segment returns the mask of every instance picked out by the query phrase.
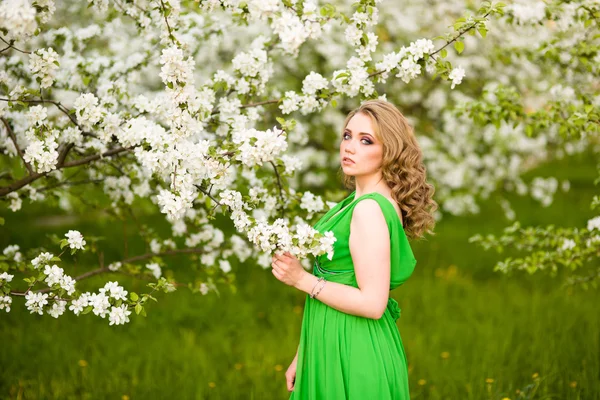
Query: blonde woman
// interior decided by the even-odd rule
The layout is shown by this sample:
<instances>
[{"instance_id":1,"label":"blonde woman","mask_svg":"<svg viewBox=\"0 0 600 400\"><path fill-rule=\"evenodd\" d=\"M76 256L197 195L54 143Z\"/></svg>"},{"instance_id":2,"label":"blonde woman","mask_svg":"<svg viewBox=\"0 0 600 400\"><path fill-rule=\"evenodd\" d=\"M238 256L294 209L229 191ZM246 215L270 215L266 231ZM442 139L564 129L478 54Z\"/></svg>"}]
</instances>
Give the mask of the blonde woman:
<instances>
[{"instance_id":1,"label":"blonde woman","mask_svg":"<svg viewBox=\"0 0 600 400\"><path fill-rule=\"evenodd\" d=\"M273 256L272 272L277 279L307 293L298 351L286 373L287 386L293 400L366 400L409 400L407 360L396 321L401 314L398 304L388 293L404 283L413 273L416 263L409 241L432 232L435 222L432 214L438 207L433 199L434 187L426 182L426 170L422 162L422 153L413 132L406 119L393 104L380 100L369 100L348 114L342 130L339 156L345 186L355 191L326 213L313 227L321 232L333 231L336 238L332 260L325 255L317 257L312 274L304 270L297 259L288 253Z\"/></svg>"}]
</instances>

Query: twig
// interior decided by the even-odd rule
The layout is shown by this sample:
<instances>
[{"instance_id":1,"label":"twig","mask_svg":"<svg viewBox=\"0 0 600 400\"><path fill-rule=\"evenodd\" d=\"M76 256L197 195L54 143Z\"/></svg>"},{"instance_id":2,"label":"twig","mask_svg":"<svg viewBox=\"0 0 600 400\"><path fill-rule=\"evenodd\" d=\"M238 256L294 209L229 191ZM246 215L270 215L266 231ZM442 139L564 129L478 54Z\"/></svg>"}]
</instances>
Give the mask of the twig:
<instances>
[{"instance_id":1,"label":"twig","mask_svg":"<svg viewBox=\"0 0 600 400\"><path fill-rule=\"evenodd\" d=\"M9 46L5 48L0 51L0 53L1 53L10 48L12 48L19 52L26 54L31 54L31 52L27 51L21 50L14 46L14 40L10 40L12 41L10 43L3 38L1 36L0 39L1 40L6 44Z\"/></svg>"},{"instance_id":2,"label":"twig","mask_svg":"<svg viewBox=\"0 0 600 400\"><path fill-rule=\"evenodd\" d=\"M25 166L29 172L30 175L35 173L34 172L32 168L26 160L25 161L24 155L17 142L17 141L16 137L7 120L3 117L1 117L0 120L2 120L3 124L4 124L13 143L20 157L25 165Z\"/></svg>"}]
</instances>

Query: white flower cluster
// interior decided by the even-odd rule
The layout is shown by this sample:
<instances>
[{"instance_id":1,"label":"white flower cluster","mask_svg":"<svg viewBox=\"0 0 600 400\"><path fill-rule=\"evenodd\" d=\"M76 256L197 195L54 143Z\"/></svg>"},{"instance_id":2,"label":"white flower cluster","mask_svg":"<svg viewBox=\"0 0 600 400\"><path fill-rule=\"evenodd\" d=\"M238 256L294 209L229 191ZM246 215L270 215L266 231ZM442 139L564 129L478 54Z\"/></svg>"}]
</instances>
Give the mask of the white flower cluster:
<instances>
[{"instance_id":1,"label":"white flower cluster","mask_svg":"<svg viewBox=\"0 0 600 400\"><path fill-rule=\"evenodd\" d=\"M315 72L311 72L308 76L306 76L302 83L303 87L302 90L305 95L315 95L317 91L328 88L329 84L328 80L319 74Z\"/></svg>"},{"instance_id":2,"label":"white flower cluster","mask_svg":"<svg viewBox=\"0 0 600 400\"><path fill-rule=\"evenodd\" d=\"M319 196L317 196L310 192L304 192L304 193L301 199L300 207L306 210L310 213L319 212L324 209L324 204L323 199Z\"/></svg>"},{"instance_id":3,"label":"white flower cluster","mask_svg":"<svg viewBox=\"0 0 600 400\"><path fill-rule=\"evenodd\" d=\"M463 81L462 80L465 75L465 71L461 66L457 66L459 67L455 67L450 73L448 78L452 80L451 89L454 89L455 85L459 84Z\"/></svg>"},{"instance_id":4,"label":"white flower cluster","mask_svg":"<svg viewBox=\"0 0 600 400\"><path fill-rule=\"evenodd\" d=\"M275 249L288 250L292 248L292 243L295 238L300 244L313 242L315 236L319 232L307 224L301 224L297 226L295 234L286 226L286 222L281 218L277 218L271 226L266 221L260 220L251 228L247 231L247 238L261 250L268 253L273 252ZM327 252L328 259L332 259L334 254L333 243L337 240L331 231L324 233L319 240L319 245L315 248L308 250L294 246L294 250L297 251L297 256L302 257L308 254L319 255Z\"/></svg>"},{"instance_id":5,"label":"white flower cluster","mask_svg":"<svg viewBox=\"0 0 600 400\"><path fill-rule=\"evenodd\" d=\"M539 0L528 0L525 2L523 1L514 3L507 6L507 11L511 11L517 23L522 24L535 24L540 22L545 18L546 2Z\"/></svg>"},{"instance_id":6,"label":"white flower cluster","mask_svg":"<svg viewBox=\"0 0 600 400\"><path fill-rule=\"evenodd\" d=\"M165 85L171 84L175 86L182 84L182 86L188 83L193 83L193 73L195 62L191 56L184 60L183 50L175 46L172 46L163 50L160 58L160 62L163 66L159 75Z\"/></svg>"},{"instance_id":7,"label":"white flower cluster","mask_svg":"<svg viewBox=\"0 0 600 400\"><path fill-rule=\"evenodd\" d=\"M576 243L574 240L565 238L564 240L563 238L563 243L560 249L564 251L565 250L570 250L576 247Z\"/></svg>"},{"instance_id":8,"label":"white flower cluster","mask_svg":"<svg viewBox=\"0 0 600 400\"><path fill-rule=\"evenodd\" d=\"M104 113L104 109L98 105L99 102L97 97L91 93L86 93L80 95L74 102L74 107L78 121L83 128L89 130L102 119Z\"/></svg>"},{"instance_id":9,"label":"white flower cluster","mask_svg":"<svg viewBox=\"0 0 600 400\"><path fill-rule=\"evenodd\" d=\"M597 216L587 221L587 229L590 231L596 230L600 230L600 216Z\"/></svg>"},{"instance_id":10,"label":"white flower cluster","mask_svg":"<svg viewBox=\"0 0 600 400\"><path fill-rule=\"evenodd\" d=\"M49 172L55 169L58 161L58 142L59 132L56 128L48 131L44 128L44 138L40 140L36 134L36 130L33 127L25 132L25 136L29 142L24 153L24 160L32 165L37 172ZM45 112L41 106L32 107L33 111L28 114L28 118L38 124L44 124Z\"/></svg>"},{"instance_id":11,"label":"white flower cluster","mask_svg":"<svg viewBox=\"0 0 600 400\"><path fill-rule=\"evenodd\" d=\"M252 21L253 19L260 20L274 15L279 9L280 0L251 0L247 2L249 14Z\"/></svg>"},{"instance_id":12,"label":"white flower cluster","mask_svg":"<svg viewBox=\"0 0 600 400\"><path fill-rule=\"evenodd\" d=\"M54 256L53 254L46 252L42 252L38 257L34 258L31 262L35 269L37 269L48 264L53 258Z\"/></svg>"},{"instance_id":13,"label":"white flower cluster","mask_svg":"<svg viewBox=\"0 0 600 400\"><path fill-rule=\"evenodd\" d=\"M77 249L84 250L84 247L86 243L82 235L79 231L75 230L70 230L64 235L67 237L69 246L72 249Z\"/></svg>"},{"instance_id":14,"label":"white flower cluster","mask_svg":"<svg viewBox=\"0 0 600 400\"><path fill-rule=\"evenodd\" d=\"M26 301L25 305L28 310L32 313L38 313L39 315L43 315L43 307L48 304L48 299L47 301L49 295L45 293L37 293L30 291L25 296Z\"/></svg>"},{"instance_id":15,"label":"white flower cluster","mask_svg":"<svg viewBox=\"0 0 600 400\"><path fill-rule=\"evenodd\" d=\"M75 285L76 281L71 277L64 274L64 270L56 265L50 266L46 265L43 272L46 276L45 281L50 288L57 284L63 289L70 295L75 292Z\"/></svg>"},{"instance_id":16,"label":"white flower cluster","mask_svg":"<svg viewBox=\"0 0 600 400\"><path fill-rule=\"evenodd\" d=\"M337 70L333 72L331 82L336 91L344 94L350 97L354 97L361 93L367 96L371 95L374 90L374 83L369 79L369 75L364 60L357 57L352 57L347 61L347 70Z\"/></svg>"},{"instance_id":17,"label":"white flower cluster","mask_svg":"<svg viewBox=\"0 0 600 400\"><path fill-rule=\"evenodd\" d=\"M160 265L157 263L148 263L147 265L146 263L146 268L150 270L156 279L160 278L162 275L162 271Z\"/></svg>"},{"instance_id":18,"label":"white flower cluster","mask_svg":"<svg viewBox=\"0 0 600 400\"><path fill-rule=\"evenodd\" d=\"M0 274L0 287L3 286L4 283L11 282L14 277L14 275L9 274L6 272L2 272L4 273Z\"/></svg>"},{"instance_id":19,"label":"white flower cluster","mask_svg":"<svg viewBox=\"0 0 600 400\"><path fill-rule=\"evenodd\" d=\"M104 184L104 192L108 194L108 195L114 203L113 204L121 200L126 204L132 204L134 198L134 194L131 188L131 180L127 175L123 175L118 177L110 176L106 177Z\"/></svg>"},{"instance_id":20,"label":"white flower cluster","mask_svg":"<svg viewBox=\"0 0 600 400\"><path fill-rule=\"evenodd\" d=\"M167 219L170 221L175 221L180 219L185 215L186 211L190 209L196 196L196 192L190 188L182 188L178 187L178 195L168 190L162 189L157 196L157 203L161 208L161 212L167 215Z\"/></svg>"},{"instance_id":21,"label":"white flower cluster","mask_svg":"<svg viewBox=\"0 0 600 400\"><path fill-rule=\"evenodd\" d=\"M3 253L6 257L11 258L12 258L13 261L17 262L21 262L23 258L22 259L22 254L19 250L21 246L14 244L16 245L10 245L6 247L3 251Z\"/></svg>"},{"instance_id":22,"label":"white flower cluster","mask_svg":"<svg viewBox=\"0 0 600 400\"><path fill-rule=\"evenodd\" d=\"M33 106L29 108L27 115L27 119L30 126L35 127L39 127L45 124L47 116L47 108L41 105L36 105L38 106Z\"/></svg>"},{"instance_id":23,"label":"white flower cluster","mask_svg":"<svg viewBox=\"0 0 600 400\"><path fill-rule=\"evenodd\" d=\"M225 260L219 260L219 268L225 273L229 273L231 270L232 269L230 264L229 261Z\"/></svg>"},{"instance_id":24,"label":"white flower cluster","mask_svg":"<svg viewBox=\"0 0 600 400\"><path fill-rule=\"evenodd\" d=\"M108 296L113 298L116 300L127 300L128 291L127 291L115 281L111 282L107 282L104 287L99 289L99 292L103 294L109 293Z\"/></svg>"},{"instance_id":25,"label":"white flower cluster","mask_svg":"<svg viewBox=\"0 0 600 400\"><path fill-rule=\"evenodd\" d=\"M267 53L264 49L254 48L247 52L242 52L236 55L232 61L233 69L241 75L240 79L237 82L237 91L241 94L245 94L250 92L250 84L255 85L257 94L263 93L266 88L266 84L270 78L273 72L273 67L271 62L269 61Z\"/></svg>"},{"instance_id":26,"label":"white flower cluster","mask_svg":"<svg viewBox=\"0 0 600 400\"><path fill-rule=\"evenodd\" d=\"M384 55L383 61L376 64L376 69L383 71L380 78L384 81L388 78L388 74L398 67L398 72L395 76L402 79L406 83L415 78L421 73L421 66L417 64L420 59L424 58L424 55L432 52L435 47L432 41L428 39L420 39L412 43L407 47L402 47L398 52L394 52Z\"/></svg>"},{"instance_id":27,"label":"white flower cluster","mask_svg":"<svg viewBox=\"0 0 600 400\"><path fill-rule=\"evenodd\" d=\"M128 315L132 314L125 303L118 307L110 305L110 297L116 300L125 300L128 292L119 286L117 282L108 282L103 288L99 288L99 294L87 292L83 293L79 298L72 300L71 304L69 308L75 315L79 315L86 307L91 306L94 314L103 318L109 317L109 325L121 325L130 322Z\"/></svg>"},{"instance_id":28,"label":"white flower cluster","mask_svg":"<svg viewBox=\"0 0 600 400\"><path fill-rule=\"evenodd\" d=\"M317 98L313 95L299 95L293 91L287 91L280 106L283 114L288 114L294 111L299 110L305 115L323 108L327 105L327 101L324 99Z\"/></svg>"},{"instance_id":29,"label":"white flower cluster","mask_svg":"<svg viewBox=\"0 0 600 400\"><path fill-rule=\"evenodd\" d=\"M280 129L275 127L266 131L261 131L254 129L250 129L235 133L232 138L233 142L238 145L239 153L234 157L245 165L249 167L259 166L266 162L275 161L276 157L287 149L287 144L286 137Z\"/></svg>"},{"instance_id":30,"label":"white flower cluster","mask_svg":"<svg viewBox=\"0 0 600 400\"><path fill-rule=\"evenodd\" d=\"M271 25L273 32L278 35L281 42L279 46L284 52L293 56L297 56L300 46L309 38L318 38L322 33L322 26L313 16L316 5L312 2L304 1L304 12L301 18L290 10L286 9L282 11L279 17L273 19Z\"/></svg>"},{"instance_id":31,"label":"white flower cluster","mask_svg":"<svg viewBox=\"0 0 600 400\"><path fill-rule=\"evenodd\" d=\"M6 197L11 200L10 201L9 208L14 212L15 212L21 209L22 205L22 200L17 192L10 192Z\"/></svg>"},{"instance_id":32,"label":"white flower cluster","mask_svg":"<svg viewBox=\"0 0 600 400\"><path fill-rule=\"evenodd\" d=\"M5 37L7 39L21 39L33 35L38 26L35 19L36 15L36 10L30 3L28 0L3 0L0 4L0 27L7 33Z\"/></svg>"},{"instance_id":33,"label":"white flower cluster","mask_svg":"<svg viewBox=\"0 0 600 400\"><path fill-rule=\"evenodd\" d=\"M34 5L38 10L38 17L41 23L45 23L49 21L56 9L55 5L54 0L34 0Z\"/></svg>"},{"instance_id":34,"label":"white flower cluster","mask_svg":"<svg viewBox=\"0 0 600 400\"><path fill-rule=\"evenodd\" d=\"M50 47L47 49L39 49L30 54L30 58L29 67L33 75L37 78L40 83L41 88L47 88L51 87L56 77L56 73L60 66L58 54L54 50L54 49Z\"/></svg>"},{"instance_id":35,"label":"white flower cluster","mask_svg":"<svg viewBox=\"0 0 600 400\"><path fill-rule=\"evenodd\" d=\"M558 185L557 179L553 177L549 177L545 179L541 177L537 177L532 180L531 186L531 196L535 199L541 202L542 206L545 207L549 206L552 202L554 193L556 192Z\"/></svg>"},{"instance_id":36,"label":"white flower cluster","mask_svg":"<svg viewBox=\"0 0 600 400\"><path fill-rule=\"evenodd\" d=\"M0 310L5 310L6 312L10 312L12 302L12 298L9 296L0 295Z\"/></svg>"},{"instance_id":37,"label":"white flower cluster","mask_svg":"<svg viewBox=\"0 0 600 400\"><path fill-rule=\"evenodd\" d=\"M55 318L57 318L65 312L67 301L59 299L55 299L53 304L51 308L47 311L49 315L50 315Z\"/></svg>"},{"instance_id":38,"label":"white flower cluster","mask_svg":"<svg viewBox=\"0 0 600 400\"><path fill-rule=\"evenodd\" d=\"M372 60L371 54L375 51L378 43L378 36L373 32L364 32L368 27L376 25L379 17L378 9L374 7L371 15L363 12L355 12L350 20L354 23L348 25L344 32L346 40L354 47L361 60L366 61ZM361 44L361 39L365 38L365 44Z\"/></svg>"}]
</instances>

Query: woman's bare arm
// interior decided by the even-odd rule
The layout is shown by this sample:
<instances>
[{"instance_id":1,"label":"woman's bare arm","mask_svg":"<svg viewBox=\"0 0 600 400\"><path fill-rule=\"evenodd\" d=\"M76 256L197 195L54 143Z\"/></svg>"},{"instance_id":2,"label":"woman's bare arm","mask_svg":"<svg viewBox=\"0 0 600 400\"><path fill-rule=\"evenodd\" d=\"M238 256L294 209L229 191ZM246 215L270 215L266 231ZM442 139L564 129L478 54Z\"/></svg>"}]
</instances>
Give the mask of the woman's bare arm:
<instances>
[{"instance_id":1,"label":"woman's bare arm","mask_svg":"<svg viewBox=\"0 0 600 400\"><path fill-rule=\"evenodd\" d=\"M381 208L375 199L364 199L354 207L351 223L349 244L357 281L358 288L334 282L327 282L316 298L322 302L342 312L368 318L379 319L385 311L389 296L390 274L390 245L389 230ZM318 280L315 275L307 273L298 282L295 287L309 294ZM316 291L323 283L319 283Z\"/></svg>"}]
</instances>

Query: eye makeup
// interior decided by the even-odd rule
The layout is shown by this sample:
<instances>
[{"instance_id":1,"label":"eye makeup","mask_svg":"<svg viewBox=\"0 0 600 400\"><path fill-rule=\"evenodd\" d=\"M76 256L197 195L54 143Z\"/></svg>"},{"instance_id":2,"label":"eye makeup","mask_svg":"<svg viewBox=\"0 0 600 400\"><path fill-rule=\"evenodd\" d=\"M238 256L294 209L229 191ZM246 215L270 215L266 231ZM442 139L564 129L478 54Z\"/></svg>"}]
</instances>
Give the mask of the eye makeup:
<instances>
[{"instance_id":1,"label":"eye makeup","mask_svg":"<svg viewBox=\"0 0 600 400\"><path fill-rule=\"evenodd\" d=\"M365 140L368 142L365 144L372 144L372 141L370 139L364 138L361 140ZM349 135L349 131L348 133L347 131L342 134L342 139L344 140L346 135Z\"/></svg>"}]
</instances>

